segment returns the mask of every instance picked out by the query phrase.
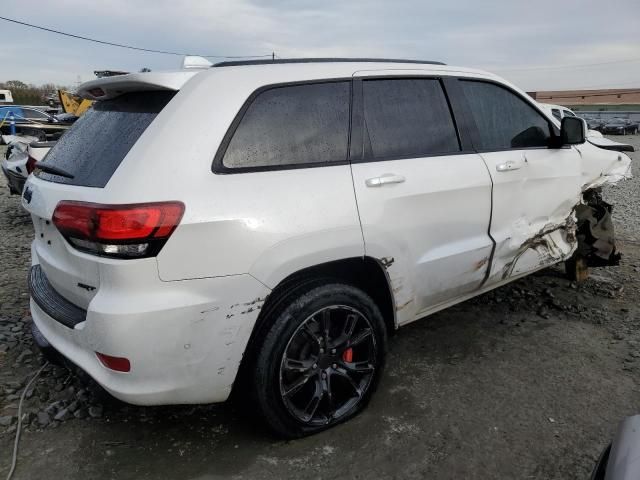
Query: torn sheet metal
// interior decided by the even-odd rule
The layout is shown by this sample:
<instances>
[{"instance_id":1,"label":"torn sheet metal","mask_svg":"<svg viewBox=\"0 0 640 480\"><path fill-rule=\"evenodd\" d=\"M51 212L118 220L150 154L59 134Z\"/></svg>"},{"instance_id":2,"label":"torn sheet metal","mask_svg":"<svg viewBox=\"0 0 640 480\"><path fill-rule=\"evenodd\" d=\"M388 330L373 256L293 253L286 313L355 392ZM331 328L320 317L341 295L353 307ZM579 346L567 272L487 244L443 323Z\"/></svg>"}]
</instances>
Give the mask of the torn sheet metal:
<instances>
[{"instance_id":1,"label":"torn sheet metal","mask_svg":"<svg viewBox=\"0 0 640 480\"><path fill-rule=\"evenodd\" d=\"M499 270L493 270L499 272L500 280L504 280L512 276L516 276L557 262L570 257L576 249L576 222L572 211L569 216L562 222L554 224L548 224L531 236L522 241L515 249L511 260L503 264ZM510 247L506 246L503 250Z\"/></svg>"},{"instance_id":2,"label":"torn sheet metal","mask_svg":"<svg viewBox=\"0 0 640 480\"><path fill-rule=\"evenodd\" d=\"M578 243L577 254L585 258L589 266L596 266L619 265L621 254L616 250L615 241L615 233L612 218L613 206L602 199L600 189L592 189L584 194L584 202L576 207L576 214L578 221L578 230L577 235Z\"/></svg>"},{"instance_id":3,"label":"torn sheet metal","mask_svg":"<svg viewBox=\"0 0 640 480\"><path fill-rule=\"evenodd\" d=\"M600 148L608 150L624 152L634 152L634 148L631 144L626 144L614 141L602 136L597 137L593 136L588 136L587 139L588 142Z\"/></svg>"}]
</instances>

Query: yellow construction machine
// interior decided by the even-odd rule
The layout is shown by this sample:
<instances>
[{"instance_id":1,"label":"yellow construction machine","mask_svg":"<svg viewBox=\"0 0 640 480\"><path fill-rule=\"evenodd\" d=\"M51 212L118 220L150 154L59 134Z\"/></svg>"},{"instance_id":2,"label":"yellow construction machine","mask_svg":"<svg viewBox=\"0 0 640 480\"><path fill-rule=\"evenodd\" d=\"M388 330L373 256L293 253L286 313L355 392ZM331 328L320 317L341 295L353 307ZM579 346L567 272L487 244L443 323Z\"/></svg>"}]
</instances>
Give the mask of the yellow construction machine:
<instances>
[{"instance_id":1,"label":"yellow construction machine","mask_svg":"<svg viewBox=\"0 0 640 480\"><path fill-rule=\"evenodd\" d=\"M65 113L71 114L77 116L82 116L91 105L92 105L93 101L82 98L70 92L63 90L58 90L58 94L62 108Z\"/></svg>"}]
</instances>

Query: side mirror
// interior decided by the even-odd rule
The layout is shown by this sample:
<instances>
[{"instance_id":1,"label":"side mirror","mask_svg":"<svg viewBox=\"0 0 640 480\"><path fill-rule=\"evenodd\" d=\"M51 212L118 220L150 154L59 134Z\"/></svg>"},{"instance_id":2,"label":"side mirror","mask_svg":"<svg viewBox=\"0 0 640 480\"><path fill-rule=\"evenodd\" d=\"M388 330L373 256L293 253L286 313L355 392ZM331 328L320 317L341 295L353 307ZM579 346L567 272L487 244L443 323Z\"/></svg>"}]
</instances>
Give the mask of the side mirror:
<instances>
[{"instance_id":1,"label":"side mirror","mask_svg":"<svg viewBox=\"0 0 640 480\"><path fill-rule=\"evenodd\" d=\"M586 141L586 133L587 129L586 122L582 119L578 117L563 117L561 123L561 130L560 134L562 145L570 145L581 144Z\"/></svg>"}]
</instances>

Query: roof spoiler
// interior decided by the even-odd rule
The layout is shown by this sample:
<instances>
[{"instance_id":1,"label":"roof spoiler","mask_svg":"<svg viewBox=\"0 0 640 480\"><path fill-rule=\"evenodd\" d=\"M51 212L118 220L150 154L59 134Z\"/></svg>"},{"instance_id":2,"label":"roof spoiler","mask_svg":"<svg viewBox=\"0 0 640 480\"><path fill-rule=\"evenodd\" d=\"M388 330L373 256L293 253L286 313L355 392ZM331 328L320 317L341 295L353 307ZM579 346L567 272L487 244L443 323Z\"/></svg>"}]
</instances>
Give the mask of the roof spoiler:
<instances>
[{"instance_id":1,"label":"roof spoiler","mask_svg":"<svg viewBox=\"0 0 640 480\"><path fill-rule=\"evenodd\" d=\"M117 97L125 93L141 91L155 91L160 90L177 91L193 76L198 72L193 69L191 71L187 70L168 72L154 72L134 73L100 78L90 81L84 83L78 87L78 95L84 98L92 100L105 100Z\"/></svg>"}]
</instances>

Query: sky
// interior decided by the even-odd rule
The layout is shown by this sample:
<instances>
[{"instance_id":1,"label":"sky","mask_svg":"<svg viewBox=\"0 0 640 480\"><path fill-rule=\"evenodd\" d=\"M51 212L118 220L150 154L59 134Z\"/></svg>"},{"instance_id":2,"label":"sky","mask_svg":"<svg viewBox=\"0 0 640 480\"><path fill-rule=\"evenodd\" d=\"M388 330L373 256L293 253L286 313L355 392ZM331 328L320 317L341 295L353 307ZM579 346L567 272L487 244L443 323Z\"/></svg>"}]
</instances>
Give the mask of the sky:
<instances>
[{"instance_id":1,"label":"sky","mask_svg":"<svg viewBox=\"0 0 640 480\"><path fill-rule=\"evenodd\" d=\"M2 3L1 16L75 34L144 48L220 56L270 55L273 51L279 57L375 57L437 60L453 65L481 68L501 75L527 91L541 90L618 87L625 88L640 87L640 0L444 0L349 1L341 0L208 0L115 0L96 2L81 0L58 0L54 2L22 0ZM0 21L0 81L17 80L35 84L50 83L72 86L94 78L93 70L115 70L138 71L145 66L155 71L179 68L182 57L129 50L83 41Z\"/></svg>"}]
</instances>

